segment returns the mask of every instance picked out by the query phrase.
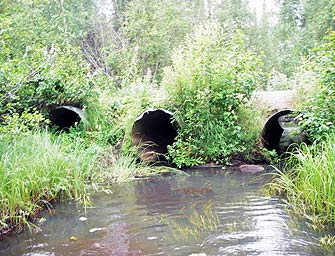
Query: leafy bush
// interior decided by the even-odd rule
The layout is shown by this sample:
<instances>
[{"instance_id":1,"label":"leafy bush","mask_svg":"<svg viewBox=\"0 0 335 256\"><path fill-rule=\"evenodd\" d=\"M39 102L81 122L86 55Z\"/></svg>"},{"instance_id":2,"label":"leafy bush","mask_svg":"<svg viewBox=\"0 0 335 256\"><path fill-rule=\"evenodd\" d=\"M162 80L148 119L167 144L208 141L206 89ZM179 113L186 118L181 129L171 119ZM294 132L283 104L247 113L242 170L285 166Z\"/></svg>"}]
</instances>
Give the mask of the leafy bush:
<instances>
[{"instance_id":1,"label":"leafy bush","mask_svg":"<svg viewBox=\"0 0 335 256\"><path fill-rule=\"evenodd\" d=\"M257 70L260 63L254 53L250 50L246 49L242 32L230 27L222 27L216 23L209 23L195 28L194 32L187 37L185 43L174 52L172 66L165 69L163 83L168 93L168 103L175 111L175 118L180 126L176 142L169 149L170 156L178 166L196 164L211 160L221 162L226 161L228 156L234 152L240 152L244 150L243 139L241 128L238 124L238 115L240 107L250 98L255 86L258 76Z\"/></svg>"},{"instance_id":2,"label":"leafy bush","mask_svg":"<svg viewBox=\"0 0 335 256\"><path fill-rule=\"evenodd\" d=\"M300 67L297 68L295 73L294 73L292 78L289 83L292 83L292 87L296 92L296 96L294 105L295 109L300 109L306 102L306 96L310 95L317 89L319 81L320 80L315 68L316 64L311 58L307 59L302 59Z\"/></svg>"},{"instance_id":3,"label":"leafy bush","mask_svg":"<svg viewBox=\"0 0 335 256\"><path fill-rule=\"evenodd\" d=\"M335 32L331 32L326 38L327 42L320 48L317 54L314 58L316 63L316 72L320 80L315 88L310 95L306 98L301 110L304 114L305 118L302 123L303 128L306 130L308 137L312 140L320 141L328 134L335 131L335 71L334 67L335 55Z\"/></svg>"},{"instance_id":4,"label":"leafy bush","mask_svg":"<svg viewBox=\"0 0 335 256\"><path fill-rule=\"evenodd\" d=\"M176 5L176 1L166 0L135 0L127 2L124 14L124 23L120 30L125 42L127 40L127 45L123 42L120 50L113 49L108 56L108 63L115 74L118 75L120 80L131 79L130 81L133 82L135 78L145 76L147 73L152 75L153 80L161 81L162 67L170 64L171 50L179 44L191 26L191 20L187 18L189 5L180 0Z\"/></svg>"},{"instance_id":5,"label":"leafy bush","mask_svg":"<svg viewBox=\"0 0 335 256\"><path fill-rule=\"evenodd\" d=\"M49 121L45 119L42 114L38 112L38 111L34 108L32 112L27 110L23 111L21 114L17 113L9 113L2 116L2 118L0 128L0 133L7 134L5 133L12 134L19 134L23 132L27 132L28 130L33 129L41 125L41 124L45 124Z\"/></svg>"},{"instance_id":6,"label":"leafy bush","mask_svg":"<svg viewBox=\"0 0 335 256\"><path fill-rule=\"evenodd\" d=\"M7 119L13 112L21 115L23 111L33 112L36 107L39 111L48 105L69 104L73 103L82 104L92 91L89 74L89 65L83 60L78 40L86 33L90 22L87 18L91 15L93 5L91 1L82 1L79 5L77 1L71 0L54 5L54 1L28 1L24 0L19 2L13 1L8 1L2 5L3 10L0 14L0 99L0 117L5 114Z\"/></svg>"},{"instance_id":7,"label":"leafy bush","mask_svg":"<svg viewBox=\"0 0 335 256\"><path fill-rule=\"evenodd\" d=\"M22 110L28 108L44 106L51 104L76 103L82 103L86 97L90 95L92 85L87 74L89 70L87 64L81 58L80 50L76 47L61 45L54 45L51 53L44 54L41 49L35 49L31 56L21 59L20 67L16 67L16 60L9 60L0 71L0 80L1 88L0 92L3 96L1 103L3 109L13 108L17 110Z\"/></svg>"}]
</instances>

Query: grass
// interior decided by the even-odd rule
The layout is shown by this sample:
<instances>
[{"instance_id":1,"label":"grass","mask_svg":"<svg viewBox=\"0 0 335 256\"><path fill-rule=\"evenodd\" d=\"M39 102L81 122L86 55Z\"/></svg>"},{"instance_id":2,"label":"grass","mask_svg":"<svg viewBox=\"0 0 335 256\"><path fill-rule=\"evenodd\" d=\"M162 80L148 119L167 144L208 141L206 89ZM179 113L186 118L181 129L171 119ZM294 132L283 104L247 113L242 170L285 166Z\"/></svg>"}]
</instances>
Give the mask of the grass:
<instances>
[{"instance_id":1,"label":"grass","mask_svg":"<svg viewBox=\"0 0 335 256\"><path fill-rule=\"evenodd\" d=\"M326 224L335 227L335 134L331 134L319 145L315 145L311 146L303 145L294 153L291 156L284 172L279 172L278 176L269 188L274 192L285 195L289 204L293 207L293 209L308 218L313 223L315 227L321 227Z\"/></svg>"},{"instance_id":2,"label":"grass","mask_svg":"<svg viewBox=\"0 0 335 256\"><path fill-rule=\"evenodd\" d=\"M8 230L14 227L20 230L25 226L30 224L30 220L39 210L49 206L51 201L64 198L78 199L86 203L88 199L88 195L86 181L92 177L95 158L98 149L88 147L79 139L71 139L65 136L60 136L56 137L46 132L28 132L15 135L2 135L0 141L0 155L1 159L0 168L0 231Z\"/></svg>"},{"instance_id":3,"label":"grass","mask_svg":"<svg viewBox=\"0 0 335 256\"><path fill-rule=\"evenodd\" d=\"M319 242L322 247L325 250L326 254L326 255L333 256L335 255L335 236L329 235L325 235L327 236L323 236L320 240L319 238Z\"/></svg>"},{"instance_id":4,"label":"grass","mask_svg":"<svg viewBox=\"0 0 335 256\"><path fill-rule=\"evenodd\" d=\"M177 241L184 241L197 240L201 239L205 235L214 232L214 233L218 232L218 227L220 223L220 220L211 202L207 202L201 210L193 210L189 217L187 218L185 223L182 223L173 219L164 219L163 222L165 222L171 231L173 239Z\"/></svg>"},{"instance_id":5,"label":"grass","mask_svg":"<svg viewBox=\"0 0 335 256\"><path fill-rule=\"evenodd\" d=\"M27 226L31 227L33 221L41 210L52 207L53 202L67 199L80 200L84 205L91 204L89 196L93 190L110 191L110 185L124 182L138 177L149 176L170 172L176 172L174 168L160 167L150 167L136 163L136 158L131 155L120 155L112 148L89 142L78 133L62 134L53 134L46 131L29 131L18 133L14 135L8 133L0 134L0 234L13 230L19 231Z\"/></svg>"},{"instance_id":6,"label":"grass","mask_svg":"<svg viewBox=\"0 0 335 256\"><path fill-rule=\"evenodd\" d=\"M133 179L169 173L180 174L185 175L185 173L177 169L169 167L163 166L150 166L137 162L137 158L130 154L115 154L112 149L108 149L98 158L97 165L97 174L96 179L101 183L113 184L117 184L125 182Z\"/></svg>"}]
</instances>

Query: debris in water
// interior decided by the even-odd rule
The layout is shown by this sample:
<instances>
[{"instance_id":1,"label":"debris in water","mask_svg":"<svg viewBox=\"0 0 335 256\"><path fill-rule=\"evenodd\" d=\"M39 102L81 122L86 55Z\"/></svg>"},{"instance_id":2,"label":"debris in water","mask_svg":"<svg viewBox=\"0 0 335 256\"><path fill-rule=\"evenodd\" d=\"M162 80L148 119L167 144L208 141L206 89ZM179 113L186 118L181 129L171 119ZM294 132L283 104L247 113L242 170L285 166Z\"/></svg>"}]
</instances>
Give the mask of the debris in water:
<instances>
[{"instance_id":1,"label":"debris in water","mask_svg":"<svg viewBox=\"0 0 335 256\"><path fill-rule=\"evenodd\" d=\"M90 231L88 232L93 233L97 231L100 231L105 229L107 228L92 228L88 230Z\"/></svg>"},{"instance_id":2,"label":"debris in water","mask_svg":"<svg viewBox=\"0 0 335 256\"><path fill-rule=\"evenodd\" d=\"M43 231L42 230L40 227L34 227L36 228L32 229L32 233L35 234L37 234Z\"/></svg>"},{"instance_id":3,"label":"debris in water","mask_svg":"<svg viewBox=\"0 0 335 256\"><path fill-rule=\"evenodd\" d=\"M79 238L75 236L71 236L70 239L72 241L77 241L78 239Z\"/></svg>"},{"instance_id":4,"label":"debris in water","mask_svg":"<svg viewBox=\"0 0 335 256\"><path fill-rule=\"evenodd\" d=\"M152 237L147 237L148 240L155 240L159 238L154 236Z\"/></svg>"},{"instance_id":5,"label":"debris in water","mask_svg":"<svg viewBox=\"0 0 335 256\"><path fill-rule=\"evenodd\" d=\"M40 224L44 223L45 221L46 223L46 219L47 218L43 217L39 219L38 222Z\"/></svg>"},{"instance_id":6,"label":"debris in water","mask_svg":"<svg viewBox=\"0 0 335 256\"><path fill-rule=\"evenodd\" d=\"M80 217L79 220L82 221L86 221L88 219L85 217Z\"/></svg>"}]
</instances>

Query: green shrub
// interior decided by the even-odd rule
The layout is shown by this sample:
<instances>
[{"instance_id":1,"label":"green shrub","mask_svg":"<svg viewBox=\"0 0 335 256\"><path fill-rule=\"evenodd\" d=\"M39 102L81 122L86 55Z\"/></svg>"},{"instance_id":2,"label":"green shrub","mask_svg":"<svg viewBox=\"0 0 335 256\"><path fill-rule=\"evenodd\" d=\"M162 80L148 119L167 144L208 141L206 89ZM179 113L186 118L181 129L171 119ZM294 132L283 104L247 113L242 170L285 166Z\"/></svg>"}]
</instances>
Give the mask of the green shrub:
<instances>
[{"instance_id":1,"label":"green shrub","mask_svg":"<svg viewBox=\"0 0 335 256\"><path fill-rule=\"evenodd\" d=\"M56 4L52 1L8 1L2 6L3 10L0 14L0 103L0 119L3 114L17 113L21 115L23 111L33 112L34 107L41 111L46 105L71 104L82 104L85 98L91 95L92 89L89 73L89 65L84 59L78 42L87 32L90 23L89 19L94 7L92 1L83 1L78 5L78 1L70 0Z\"/></svg>"},{"instance_id":2,"label":"green shrub","mask_svg":"<svg viewBox=\"0 0 335 256\"><path fill-rule=\"evenodd\" d=\"M20 114L15 112L13 113L8 113L2 116L2 122L0 126L0 134L19 134L23 132L27 132L28 130L33 129L43 124L47 124L48 120L45 119L41 113L40 113L35 109L33 109L33 111L26 110L21 113Z\"/></svg>"},{"instance_id":3,"label":"green shrub","mask_svg":"<svg viewBox=\"0 0 335 256\"><path fill-rule=\"evenodd\" d=\"M335 32L331 32L326 38L327 42L320 48L317 54L314 58L316 63L316 73L320 80L309 96L307 96L301 110L304 114L304 119L302 123L303 128L305 129L310 140L320 141L328 134L335 131L335 71L334 67L335 55Z\"/></svg>"},{"instance_id":4,"label":"green shrub","mask_svg":"<svg viewBox=\"0 0 335 256\"><path fill-rule=\"evenodd\" d=\"M186 165L192 165L208 161L224 162L233 152L240 152L245 149L241 128L238 124L239 110L244 103L249 99L255 87L258 76L257 71L260 63L254 53L250 50L246 49L242 32L233 28L225 28L215 23L209 23L195 28L194 32L187 37L185 43L174 52L172 66L165 69L163 83L168 93L168 105L174 109L175 117L180 126L176 142L169 149L169 153L174 162L179 166Z\"/></svg>"},{"instance_id":5,"label":"green shrub","mask_svg":"<svg viewBox=\"0 0 335 256\"><path fill-rule=\"evenodd\" d=\"M43 49L35 49L31 56L21 59L20 68L16 67L16 60L8 60L0 72L0 84L1 86L0 93L3 97L0 103L2 108L0 114L12 107L19 112L25 109L37 107L41 108L48 105L70 104L72 103L81 104L87 97L92 96L92 83L87 75L89 68L81 56L79 48L66 45L53 45L54 53L44 56Z\"/></svg>"}]
</instances>

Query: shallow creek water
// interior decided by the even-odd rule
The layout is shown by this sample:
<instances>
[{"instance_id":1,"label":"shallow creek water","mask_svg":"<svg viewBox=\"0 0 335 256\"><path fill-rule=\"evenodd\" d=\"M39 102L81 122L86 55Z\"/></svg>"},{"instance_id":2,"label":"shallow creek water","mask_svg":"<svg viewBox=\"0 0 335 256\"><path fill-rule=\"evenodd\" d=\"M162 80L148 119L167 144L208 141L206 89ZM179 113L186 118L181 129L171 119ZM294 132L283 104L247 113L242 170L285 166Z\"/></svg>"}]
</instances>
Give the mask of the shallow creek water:
<instances>
[{"instance_id":1,"label":"shallow creek water","mask_svg":"<svg viewBox=\"0 0 335 256\"><path fill-rule=\"evenodd\" d=\"M189 175L164 177L137 181L114 188L112 194L103 193L93 197L94 207L87 209L86 215L82 207L72 202L63 203L55 206L53 216L45 215L46 221L40 225L40 229L35 232L25 232L15 236L2 238L0 242L0 255L23 255L27 256L56 255L199 255L262 255L266 256L283 255L328 255L318 246L317 236L306 226L304 222L289 214L285 209L285 205L278 198L266 196L262 191L262 187L269 179L269 175L259 174L247 174L217 169L204 169L189 172ZM201 216L209 223L215 223L215 228L203 227L198 230L190 216ZM196 235L184 235L187 228L192 231L198 231ZM205 209L209 209L210 214L206 215Z\"/></svg>"}]
</instances>

